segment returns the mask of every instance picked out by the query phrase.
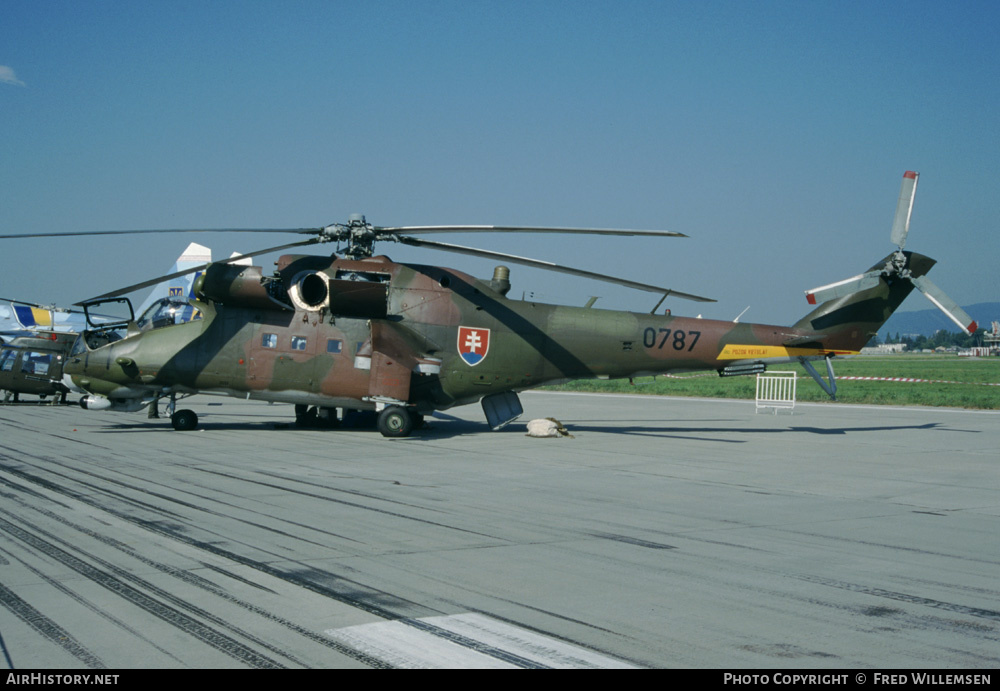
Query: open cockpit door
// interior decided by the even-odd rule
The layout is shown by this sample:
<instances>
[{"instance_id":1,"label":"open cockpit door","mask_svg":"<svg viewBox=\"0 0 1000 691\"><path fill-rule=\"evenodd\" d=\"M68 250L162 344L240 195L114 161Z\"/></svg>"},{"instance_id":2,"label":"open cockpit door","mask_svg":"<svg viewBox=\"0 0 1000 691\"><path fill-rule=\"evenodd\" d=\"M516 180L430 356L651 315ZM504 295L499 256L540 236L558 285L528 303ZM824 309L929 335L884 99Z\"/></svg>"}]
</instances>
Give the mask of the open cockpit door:
<instances>
[{"instance_id":1,"label":"open cockpit door","mask_svg":"<svg viewBox=\"0 0 1000 691\"><path fill-rule=\"evenodd\" d=\"M110 298L90 301L80 304L83 308L88 326L92 329L111 329L126 328L135 318L131 301L127 298Z\"/></svg>"}]
</instances>

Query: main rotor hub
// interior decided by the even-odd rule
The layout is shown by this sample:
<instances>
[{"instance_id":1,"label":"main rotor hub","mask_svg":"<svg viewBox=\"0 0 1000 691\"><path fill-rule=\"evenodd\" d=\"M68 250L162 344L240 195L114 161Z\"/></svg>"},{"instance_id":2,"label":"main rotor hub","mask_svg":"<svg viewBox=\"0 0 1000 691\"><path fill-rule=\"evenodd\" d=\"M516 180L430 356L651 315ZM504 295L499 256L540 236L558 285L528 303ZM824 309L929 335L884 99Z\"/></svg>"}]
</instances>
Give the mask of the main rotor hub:
<instances>
[{"instance_id":1,"label":"main rotor hub","mask_svg":"<svg viewBox=\"0 0 1000 691\"><path fill-rule=\"evenodd\" d=\"M347 240L348 246L342 254L354 260L371 257L374 252L374 246L377 234L373 225L368 222L363 214L350 214L347 226L339 226L342 232L341 239Z\"/></svg>"}]
</instances>

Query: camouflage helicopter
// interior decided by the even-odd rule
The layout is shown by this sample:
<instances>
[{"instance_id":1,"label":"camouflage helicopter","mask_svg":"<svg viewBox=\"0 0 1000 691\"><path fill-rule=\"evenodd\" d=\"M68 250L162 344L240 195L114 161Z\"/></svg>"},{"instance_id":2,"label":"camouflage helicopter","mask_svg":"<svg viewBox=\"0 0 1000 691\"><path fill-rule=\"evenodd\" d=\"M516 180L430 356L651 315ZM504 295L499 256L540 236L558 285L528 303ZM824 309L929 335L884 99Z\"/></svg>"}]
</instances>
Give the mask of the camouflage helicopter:
<instances>
[{"instance_id":1,"label":"camouflage helicopter","mask_svg":"<svg viewBox=\"0 0 1000 691\"><path fill-rule=\"evenodd\" d=\"M491 429L499 429L522 414L517 392L557 381L584 378L622 378L679 371L714 370L721 376L756 374L772 363L799 362L833 399L836 389L831 359L856 354L916 286L968 333L977 325L925 276L936 261L904 249L918 176L906 172L891 237L898 249L862 275L806 292L815 309L791 326L740 323L655 314L641 313L543 304L509 298L510 270L502 264L487 281L444 267L398 263L374 253L375 241L390 241L553 270L701 302L708 298L523 257L421 239L414 235L455 231L542 232L666 237L680 233L600 229L475 226L378 227L355 215L345 224L289 231L314 237L200 267L193 300L163 299L136 320L128 303L128 316L113 324L98 325L80 334L64 370L72 384L88 394L82 402L86 408L134 411L167 396L174 429L191 430L199 423L193 410L176 410L175 399L201 392L295 404L297 424L335 426L338 409L376 411L379 432L388 437L406 437L431 412L480 401ZM331 241L347 243L340 256L282 255L272 276L264 276L261 268L230 263L257 254ZM167 275L82 302L86 311L128 301L119 296L172 277ZM826 361L826 381L811 363ZM177 316L185 310L196 315L185 321Z\"/></svg>"},{"instance_id":2,"label":"camouflage helicopter","mask_svg":"<svg viewBox=\"0 0 1000 691\"><path fill-rule=\"evenodd\" d=\"M16 336L0 346L0 388L4 393L4 403L12 399L19 403L21 394L36 395L43 399L49 396L58 397L53 399L65 403L69 389L61 383L65 359L76 339L76 334L71 332L38 331Z\"/></svg>"}]
</instances>

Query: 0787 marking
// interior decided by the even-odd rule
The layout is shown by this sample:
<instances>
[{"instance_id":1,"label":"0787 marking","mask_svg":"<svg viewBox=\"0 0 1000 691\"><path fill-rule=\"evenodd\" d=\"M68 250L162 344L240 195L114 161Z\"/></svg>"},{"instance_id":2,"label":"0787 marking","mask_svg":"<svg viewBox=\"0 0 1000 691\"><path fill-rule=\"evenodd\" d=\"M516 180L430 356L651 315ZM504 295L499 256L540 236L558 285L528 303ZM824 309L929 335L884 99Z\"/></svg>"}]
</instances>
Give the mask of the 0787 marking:
<instances>
[{"instance_id":1,"label":"0787 marking","mask_svg":"<svg viewBox=\"0 0 1000 691\"><path fill-rule=\"evenodd\" d=\"M688 352L692 351L700 337L701 331L684 331L679 329L674 331L666 328L660 328L658 331L652 327L647 327L643 333L643 343L646 348L650 348L663 349L669 339L673 349L681 351L686 349ZM657 346L657 338L658 334L662 335ZM691 336L690 346L688 344L688 336ZM669 338L673 332L673 339Z\"/></svg>"}]
</instances>

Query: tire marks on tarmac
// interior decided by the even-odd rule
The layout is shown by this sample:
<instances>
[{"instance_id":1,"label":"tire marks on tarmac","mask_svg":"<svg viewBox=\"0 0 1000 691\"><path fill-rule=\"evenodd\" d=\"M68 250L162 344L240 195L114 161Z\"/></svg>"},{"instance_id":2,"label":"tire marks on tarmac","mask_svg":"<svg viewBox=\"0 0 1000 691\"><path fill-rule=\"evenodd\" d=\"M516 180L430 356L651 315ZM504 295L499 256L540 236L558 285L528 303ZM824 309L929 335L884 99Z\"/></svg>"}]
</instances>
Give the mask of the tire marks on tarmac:
<instances>
[{"instance_id":1,"label":"tire marks on tarmac","mask_svg":"<svg viewBox=\"0 0 1000 691\"><path fill-rule=\"evenodd\" d=\"M197 638L213 648L250 667L286 667L277 657L294 666L310 666L292 654L279 650L248 632L236 629L226 622L94 555L85 553L25 519L26 511L15 513L0 509L0 532L53 559L146 611L161 620ZM394 603L411 612L415 605L355 583L304 567L290 571L240 555L206 541L197 539L165 521L152 521L129 514L128 510L138 503L104 485L83 483L93 491L83 492L69 488L80 479L64 476L64 483L57 483L30 472L20 463L16 467L0 461L0 484L15 492L3 492L6 498L17 499L16 491L51 502L52 498L31 486L70 498L144 530L163 536L232 564L237 564L348 605L385 617L395 616L384 604ZM72 522L59 513L47 511L33 503L23 506L82 535L99 542L156 570L213 595L295 633L318 645L373 667L389 667L386 663L320 633L299 625L251 602L235 597L220 586L190 571L154 561L104 532L98 532ZM210 570L265 591L271 590L246 578L233 575L231 568L223 568L209 558L199 562ZM13 611L18 605L12 600L0 603ZM247 640L265 652L261 653L237 639ZM163 511L161 506L149 506L149 510ZM117 501L106 501L109 494Z\"/></svg>"},{"instance_id":2,"label":"tire marks on tarmac","mask_svg":"<svg viewBox=\"0 0 1000 691\"><path fill-rule=\"evenodd\" d=\"M185 632L225 655L254 668L280 668L285 666L224 633L220 629L211 627L183 611L180 606L185 606L178 599L147 581L131 574L93 555L86 555L99 566L91 564L59 545L62 540L21 519L31 530L22 528L7 519L16 518L6 511L0 511L0 531L58 562L161 620ZM201 610L200 615L211 617ZM155 598L151 593L158 595L160 599Z\"/></svg>"},{"instance_id":3,"label":"tire marks on tarmac","mask_svg":"<svg viewBox=\"0 0 1000 691\"><path fill-rule=\"evenodd\" d=\"M182 661L136 628L108 612L106 607L98 605L83 597L57 579L49 576L23 559L18 559L11 555L21 566L34 575L40 580L81 606L91 611L94 615L111 623L136 639L144 642L158 652L178 663L182 663Z\"/></svg>"},{"instance_id":4,"label":"tire marks on tarmac","mask_svg":"<svg viewBox=\"0 0 1000 691\"><path fill-rule=\"evenodd\" d=\"M343 576L319 570L305 564L293 569L274 566L270 561L286 561L286 554L269 554L274 560L262 561L220 546L214 542L194 537L189 529L190 518L169 511L162 506L141 502L110 487L115 485L196 510L214 517L230 519L235 517L206 509L200 505L116 479L74 467L73 472L94 478L92 482L46 467L43 471L61 478L59 483L44 478L23 468L5 464L0 457L0 470L14 474L26 483L39 485L52 492L62 494L101 510L119 519L235 563L243 565L329 598L383 618L422 616L436 613L417 604ZM358 509L365 509L483 537L496 538L449 525L312 493L216 471L208 471L213 475L229 477L233 480L298 494ZM241 518L243 525L253 525L274 535L309 542L298 534L293 535L262 523L258 524ZM143 519L124 511L126 507L138 508L165 517L168 521ZM81 484L90 491L84 492L67 489L74 484ZM42 463L64 466L50 459L37 457ZM204 503L219 504L217 498L206 498ZM332 538L345 539L333 533L327 533ZM102 497L111 497L115 501L101 501ZM253 550L264 551L259 545L253 545ZM311 530L323 531L311 525Z\"/></svg>"},{"instance_id":5,"label":"tire marks on tarmac","mask_svg":"<svg viewBox=\"0 0 1000 691\"><path fill-rule=\"evenodd\" d=\"M95 655L60 626L17 595L11 590L0 583L0 606L2 606L44 638L63 649L90 669L106 669L104 662Z\"/></svg>"}]
</instances>

